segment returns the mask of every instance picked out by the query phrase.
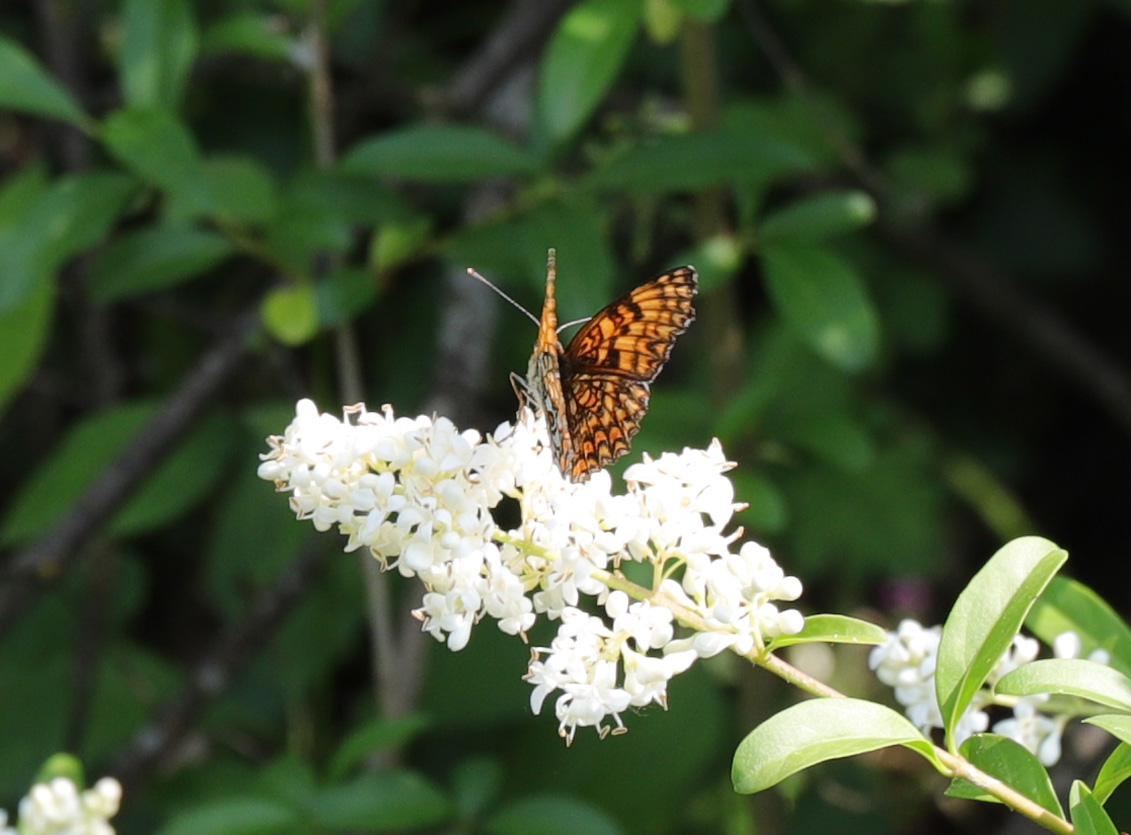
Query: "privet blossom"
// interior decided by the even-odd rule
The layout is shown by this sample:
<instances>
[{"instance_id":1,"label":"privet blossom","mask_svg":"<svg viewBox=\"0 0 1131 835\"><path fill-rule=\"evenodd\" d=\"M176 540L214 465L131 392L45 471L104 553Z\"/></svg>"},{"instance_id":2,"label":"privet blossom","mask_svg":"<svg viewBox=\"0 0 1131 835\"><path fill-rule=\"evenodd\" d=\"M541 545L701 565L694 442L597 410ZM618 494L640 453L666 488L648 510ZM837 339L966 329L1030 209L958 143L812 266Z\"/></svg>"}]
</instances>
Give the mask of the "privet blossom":
<instances>
[{"instance_id":1,"label":"privet blossom","mask_svg":"<svg viewBox=\"0 0 1131 835\"><path fill-rule=\"evenodd\" d=\"M1029 750L1045 766L1052 766L1060 759L1062 734L1070 716L1065 714L1049 715L1041 711L1041 706L1049 700L1048 694L995 699L991 688L1008 673L1038 658L1040 643L1032 637L1018 635L987 678L987 687L977 693L956 727L956 743L961 744L965 739L990 727L989 709L995 706L1012 709L1013 716L994 723L992 732L1014 740ZM942 626L926 628L912 619L905 619L889 635L887 642L872 649L868 664L881 682L893 688L896 700L905 707L906 716L928 737L933 729L944 727L935 687L934 677ZM1058 635L1053 644L1053 652L1056 658L1077 658L1082 651L1080 637L1071 631ZM1107 664L1111 659L1106 651L1099 649L1089 654L1089 660Z\"/></svg>"},{"instance_id":2,"label":"privet blossom","mask_svg":"<svg viewBox=\"0 0 1131 835\"><path fill-rule=\"evenodd\" d=\"M120 784L112 778L102 778L90 789L81 792L71 778L57 777L48 782L36 784L19 803L19 824L15 827L7 825L7 813L0 809L0 835L114 835L115 830L108 821L118 813L122 792Z\"/></svg>"},{"instance_id":3,"label":"privet blossom","mask_svg":"<svg viewBox=\"0 0 1131 835\"><path fill-rule=\"evenodd\" d=\"M699 659L728 649L745 654L762 647L769 638L800 631L805 621L798 611L777 606L801 596L801 582L785 574L765 548L748 541L733 549L741 533L727 530L737 506L720 443L644 459L625 471L626 493L613 494L610 474L601 470L581 484L565 480L552 459L544 421L527 411L516 424L503 423L491 437L457 429L446 417L395 417L390 406L373 413L361 405L346 408L343 419L319 412L311 400L302 400L283 436L272 436L258 474L287 493L296 515L323 531L335 527L348 537L345 550L367 549L384 567L421 580L426 590L416 614L426 631L455 651L467 645L473 626L488 616L506 633L525 638L540 615L560 623L550 647L535 647L525 679L532 684L531 705L536 713L552 695L562 737L571 742L578 727L595 727L601 735L624 731L621 714L631 707L666 703L667 682ZM628 561L651 565L654 583L640 601L611 588L612 572ZM522 520L515 529L501 529L491 513L505 497L517 500Z\"/></svg>"}]
</instances>

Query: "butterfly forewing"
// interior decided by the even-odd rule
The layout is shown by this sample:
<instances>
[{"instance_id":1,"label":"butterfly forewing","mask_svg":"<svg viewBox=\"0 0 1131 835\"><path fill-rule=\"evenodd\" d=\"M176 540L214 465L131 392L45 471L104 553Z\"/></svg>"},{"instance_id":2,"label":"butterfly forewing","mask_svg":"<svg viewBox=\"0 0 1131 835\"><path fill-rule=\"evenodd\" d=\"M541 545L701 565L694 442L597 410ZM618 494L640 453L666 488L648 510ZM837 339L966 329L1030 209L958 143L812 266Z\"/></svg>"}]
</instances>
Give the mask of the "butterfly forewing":
<instances>
[{"instance_id":1,"label":"butterfly forewing","mask_svg":"<svg viewBox=\"0 0 1131 835\"><path fill-rule=\"evenodd\" d=\"M695 269L685 266L666 272L620 298L589 319L563 352L556 334L557 319L554 299L555 269L551 258L547 281L547 291L538 338L521 394L545 415L552 445L561 472L573 481L585 481L591 472L614 461L626 452L648 407L650 385L669 357L675 338L684 332L694 318L693 299L698 287Z\"/></svg>"},{"instance_id":2,"label":"butterfly forewing","mask_svg":"<svg viewBox=\"0 0 1131 835\"><path fill-rule=\"evenodd\" d=\"M683 333L694 319L693 298L697 291L697 272L685 265L666 272L637 288L606 307L586 323L576 335L565 352L565 363L569 374L584 372L615 375L650 382L655 379L669 356L676 337Z\"/></svg>"}]
</instances>

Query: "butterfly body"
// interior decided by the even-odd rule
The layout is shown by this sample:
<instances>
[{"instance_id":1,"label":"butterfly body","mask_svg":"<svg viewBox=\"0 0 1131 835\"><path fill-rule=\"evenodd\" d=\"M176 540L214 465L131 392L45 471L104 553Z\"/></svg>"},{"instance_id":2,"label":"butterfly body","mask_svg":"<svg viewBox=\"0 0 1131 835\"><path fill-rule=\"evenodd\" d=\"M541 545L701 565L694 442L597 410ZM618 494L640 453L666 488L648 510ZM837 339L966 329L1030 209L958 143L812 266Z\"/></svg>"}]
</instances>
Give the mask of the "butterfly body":
<instances>
[{"instance_id":1,"label":"butterfly body","mask_svg":"<svg viewBox=\"0 0 1131 835\"><path fill-rule=\"evenodd\" d=\"M565 349L559 339L555 296L556 266L551 249L539 332L525 378L511 374L521 407L528 406L545 414L551 444L561 473L574 482L586 481L591 472L614 461L626 452L648 406L650 386L669 357L674 341L694 319L692 300L697 291L697 272L690 266L677 267L650 280L604 308L585 323Z\"/></svg>"}]
</instances>

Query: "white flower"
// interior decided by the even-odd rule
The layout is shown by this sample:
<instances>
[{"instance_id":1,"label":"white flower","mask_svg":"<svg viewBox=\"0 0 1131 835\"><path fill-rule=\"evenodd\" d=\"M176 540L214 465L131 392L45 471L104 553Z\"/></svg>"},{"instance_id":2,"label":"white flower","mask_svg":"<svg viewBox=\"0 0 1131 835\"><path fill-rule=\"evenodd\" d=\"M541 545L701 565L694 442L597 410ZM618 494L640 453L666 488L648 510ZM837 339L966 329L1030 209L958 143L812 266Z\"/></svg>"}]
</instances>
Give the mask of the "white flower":
<instances>
[{"instance_id":1,"label":"white flower","mask_svg":"<svg viewBox=\"0 0 1131 835\"><path fill-rule=\"evenodd\" d=\"M112 778L102 778L94 787L80 793L74 782L67 777L57 777L46 783L36 784L19 803L20 828L0 830L5 835L18 831L22 835L114 835L115 830L107 821L119 811L121 796L121 785ZM5 816L0 825L7 823Z\"/></svg>"},{"instance_id":2,"label":"white flower","mask_svg":"<svg viewBox=\"0 0 1131 835\"><path fill-rule=\"evenodd\" d=\"M1014 717L996 723L993 728L993 732L1012 739L1037 756L1042 765L1049 766L1053 765L1059 760L1061 752L1061 738L1067 718L1051 718L1040 713L1037 706L1048 698L1046 693L1042 697L1029 697L1020 699L1014 708Z\"/></svg>"},{"instance_id":3,"label":"white flower","mask_svg":"<svg viewBox=\"0 0 1131 835\"><path fill-rule=\"evenodd\" d=\"M386 567L420 580L426 590L416 614L426 631L455 651L467 645L475 624L490 616L502 631L525 638L540 613L561 623L551 647L535 649L525 678L533 685L531 704L536 713L552 692L561 735L571 742L578 727L595 727L601 735L624 731L620 714L630 706L666 705L667 682L698 659L729 648L744 655L761 648L770 637L799 632L805 621L797 609L780 610L778 602L798 599L802 584L785 573L764 548L748 541L735 553L730 549L741 533L725 530L738 506L726 471L731 468L717 440L707 449L667 453L628 468L626 493L614 494L610 474L599 470L583 483L570 482L558 471L543 418L525 411L516 424L503 424L489 437L458 429L444 417L396 418L390 407L371 413L362 405L346 408L342 418L319 414L313 403L304 399L283 436L271 438L258 473L288 494L296 515L323 531L335 527L347 537L346 551L365 548ZM656 586L654 599L635 601L605 584L625 560L650 563ZM521 519L513 530L500 529L491 512L505 496L517 500ZM679 637L671 604L704 630Z\"/></svg>"}]
</instances>

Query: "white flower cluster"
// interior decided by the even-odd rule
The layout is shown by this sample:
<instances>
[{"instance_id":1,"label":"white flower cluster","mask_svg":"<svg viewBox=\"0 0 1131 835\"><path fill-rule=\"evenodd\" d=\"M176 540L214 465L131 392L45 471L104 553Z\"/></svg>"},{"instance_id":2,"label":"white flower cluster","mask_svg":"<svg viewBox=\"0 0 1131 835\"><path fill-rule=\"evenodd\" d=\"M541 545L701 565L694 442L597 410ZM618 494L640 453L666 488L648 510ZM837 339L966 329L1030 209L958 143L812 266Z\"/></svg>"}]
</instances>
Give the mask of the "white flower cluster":
<instances>
[{"instance_id":1,"label":"white flower cluster","mask_svg":"<svg viewBox=\"0 0 1131 835\"><path fill-rule=\"evenodd\" d=\"M906 619L889 636L887 643L872 648L868 664L882 683L893 688L896 700L903 706L909 719L926 735L943 725L934 679L942 627L925 628L914 620ZM1065 715L1049 716L1040 712L1040 706L1049 700L1047 693L1012 700L1007 706L1012 707L1013 716L995 723L991 731L1017 742L1037 756L1042 765L1051 766L1059 760L1061 753L1061 738L1069 717ZM1035 638L1018 635L986 679L990 687L1011 671L1036 659L1041 646ZM955 729L956 744L989 728L988 708L997 704L989 688L983 688L976 695ZM1054 640L1053 653L1058 658L1077 658L1081 651L1080 637L1072 632L1064 632ZM1101 664L1111 660L1105 651L1097 650L1088 657Z\"/></svg>"},{"instance_id":2,"label":"white flower cluster","mask_svg":"<svg viewBox=\"0 0 1131 835\"><path fill-rule=\"evenodd\" d=\"M604 735L627 707L665 702L667 681L695 661L728 648L745 654L761 647L766 638L799 632L805 622L797 610L780 610L774 601L798 599L801 582L786 575L763 547L747 542L734 554L729 548L739 535L725 530L737 508L727 462L717 441L708 448L649 458L628 468L626 493L613 495L611 477L602 470L580 484L564 479L553 460L544 421L526 412L519 423L501 425L492 438L457 430L447 418L395 418L389 406L375 414L360 406L348 408L344 420L318 412L312 401L302 400L284 436L271 438L258 473L287 493L299 519L310 519L320 531L336 526L349 537L346 550L365 547L385 565L421 579L427 590L417 614L427 631L456 651L467 645L473 625L488 615L507 633L525 636L539 613L561 622L551 647L535 649L526 679L533 684L532 705L537 713L547 695L560 690L555 703L561 735L570 741L577 727L594 726ZM608 572L628 560L652 565L656 587L643 590L651 599L631 603L625 592L611 592ZM514 530L501 530L490 513L505 496L517 499L522 520ZM676 638L673 611L699 629L694 635ZM583 596L605 610L602 618L580 608Z\"/></svg>"},{"instance_id":3,"label":"white flower cluster","mask_svg":"<svg viewBox=\"0 0 1131 835\"><path fill-rule=\"evenodd\" d=\"M98 781L93 788L80 792L71 778L57 777L46 783L36 784L19 803L19 827L8 826L6 813L0 810L0 835L114 835L115 830L107 821L119 812L122 791L120 784L114 778L104 778Z\"/></svg>"}]
</instances>

